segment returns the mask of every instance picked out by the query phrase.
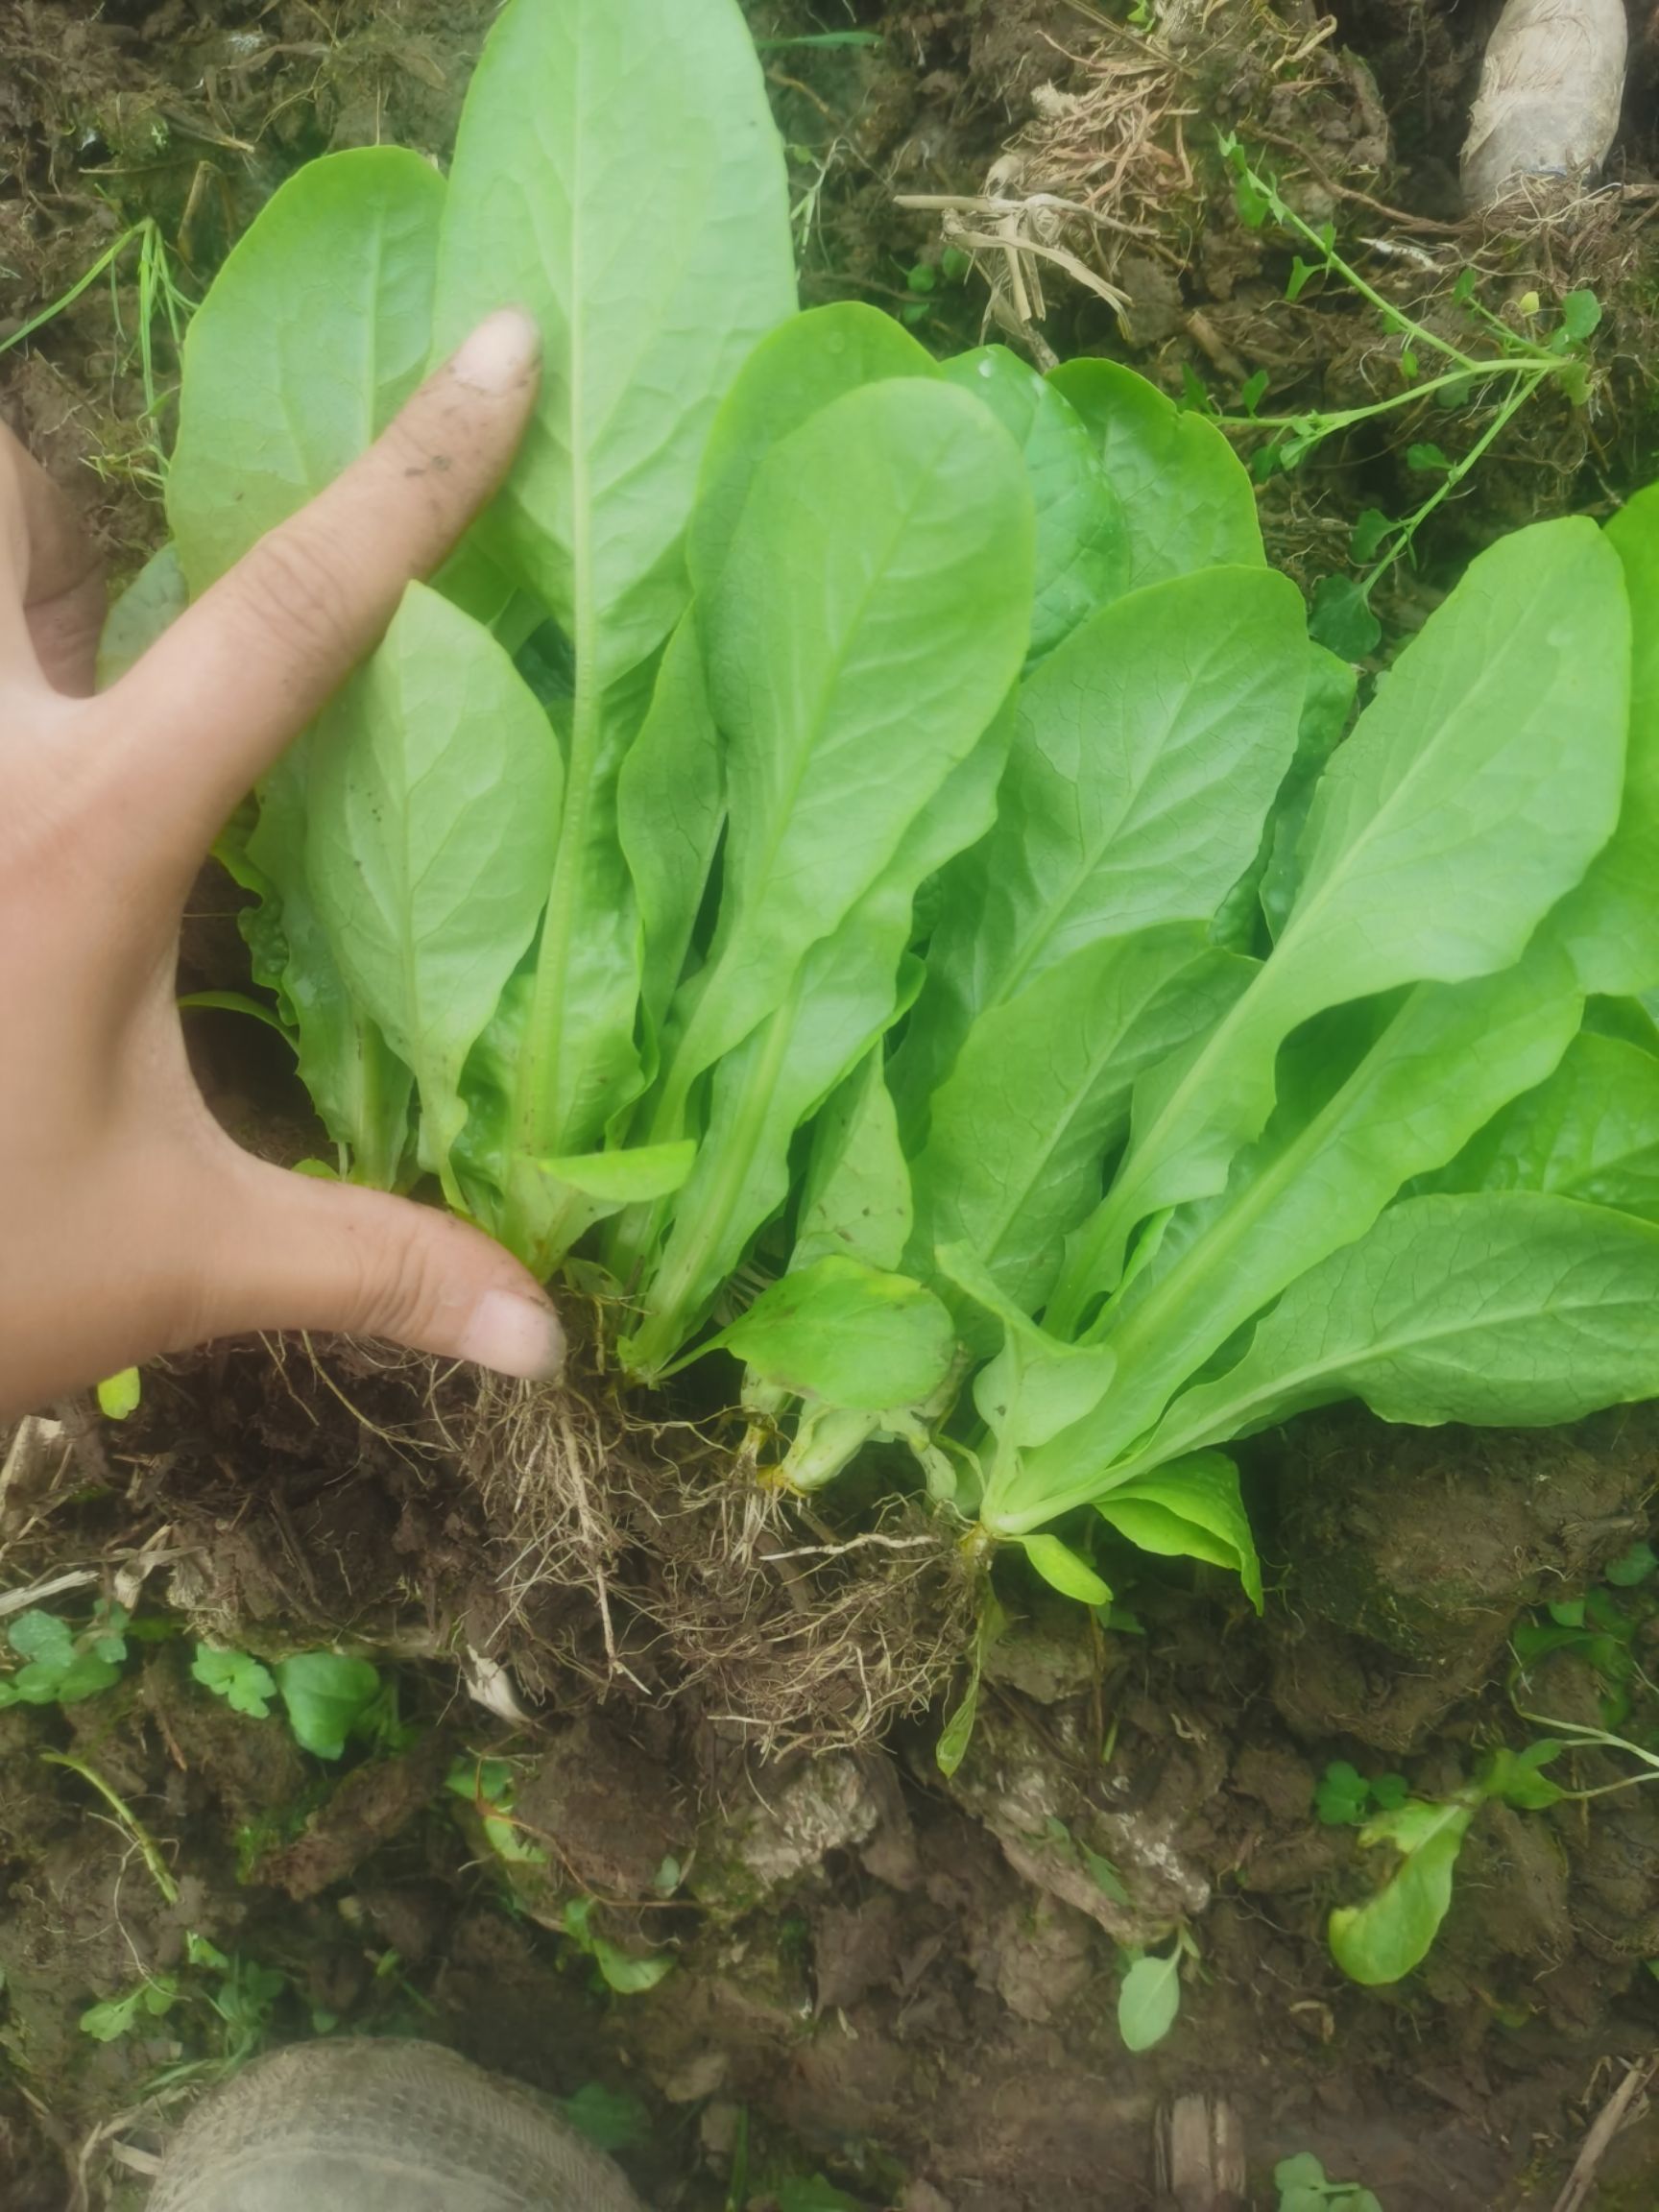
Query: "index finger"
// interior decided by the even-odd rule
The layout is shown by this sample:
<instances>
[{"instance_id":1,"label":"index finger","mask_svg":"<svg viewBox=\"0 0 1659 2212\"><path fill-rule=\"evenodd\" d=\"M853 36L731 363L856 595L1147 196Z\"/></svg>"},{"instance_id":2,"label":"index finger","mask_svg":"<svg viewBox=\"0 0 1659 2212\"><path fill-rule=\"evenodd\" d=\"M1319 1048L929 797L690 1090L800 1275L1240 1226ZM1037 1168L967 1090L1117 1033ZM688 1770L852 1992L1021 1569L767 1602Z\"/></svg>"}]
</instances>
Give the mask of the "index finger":
<instances>
[{"instance_id":1,"label":"index finger","mask_svg":"<svg viewBox=\"0 0 1659 2212\"><path fill-rule=\"evenodd\" d=\"M540 358L540 336L527 315L510 309L493 316L415 394L373 445L295 517L270 533L165 633L105 697L116 719L107 763L120 801L164 809L159 830L192 866L241 798L380 639L409 581L436 567L504 478L534 404Z\"/></svg>"}]
</instances>

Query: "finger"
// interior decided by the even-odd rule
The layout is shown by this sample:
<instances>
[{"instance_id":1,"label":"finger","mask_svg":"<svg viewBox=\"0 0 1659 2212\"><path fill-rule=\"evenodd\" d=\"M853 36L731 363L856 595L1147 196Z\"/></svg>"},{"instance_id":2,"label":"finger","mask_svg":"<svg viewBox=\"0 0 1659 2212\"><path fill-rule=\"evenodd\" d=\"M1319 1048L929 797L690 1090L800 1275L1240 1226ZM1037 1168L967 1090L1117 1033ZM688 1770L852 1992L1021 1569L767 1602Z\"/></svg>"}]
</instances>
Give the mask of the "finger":
<instances>
[{"instance_id":1,"label":"finger","mask_svg":"<svg viewBox=\"0 0 1659 2212\"><path fill-rule=\"evenodd\" d=\"M268 535L161 637L108 695L117 733L108 766L117 789L148 811L156 794L191 858L208 844L238 801L380 638L410 578L426 575L439 564L504 478L535 400L540 337L528 316L508 309L490 318L415 395L374 445L300 514Z\"/></svg>"},{"instance_id":2,"label":"finger","mask_svg":"<svg viewBox=\"0 0 1659 2212\"><path fill-rule=\"evenodd\" d=\"M106 605L98 558L72 505L5 426L0 423L0 503L8 510L5 529L0 529L0 559L5 568L6 620L13 622L20 606L33 653L47 681L58 690L80 696L91 692L95 649ZM9 652L17 652L22 638L14 625L4 641Z\"/></svg>"},{"instance_id":3,"label":"finger","mask_svg":"<svg viewBox=\"0 0 1659 2212\"><path fill-rule=\"evenodd\" d=\"M552 1306L525 1268L482 1233L434 1209L377 1192L301 1176L236 1154L227 1203L203 1210L210 1216L205 1241L196 1257L204 1288L192 1310L191 1329L199 1338L283 1329L348 1333L391 1340L419 1351L466 1359L512 1376L550 1380L564 1364L565 1335Z\"/></svg>"}]
</instances>

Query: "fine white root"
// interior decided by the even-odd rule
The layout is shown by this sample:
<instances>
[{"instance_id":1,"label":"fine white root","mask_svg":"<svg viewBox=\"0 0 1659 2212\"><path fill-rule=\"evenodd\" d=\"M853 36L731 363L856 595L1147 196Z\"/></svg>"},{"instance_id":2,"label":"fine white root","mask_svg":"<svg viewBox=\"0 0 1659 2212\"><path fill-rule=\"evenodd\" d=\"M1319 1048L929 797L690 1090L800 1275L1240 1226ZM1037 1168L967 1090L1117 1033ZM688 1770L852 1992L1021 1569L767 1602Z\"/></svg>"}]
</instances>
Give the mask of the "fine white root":
<instances>
[{"instance_id":1,"label":"fine white root","mask_svg":"<svg viewBox=\"0 0 1659 2212\"><path fill-rule=\"evenodd\" d=\"M1623 92L1628 34L1623 0L1508 0L1488 44L1460 162L1464 199L1471 211L1484 211L1540 180L1558 180L1576 190L1598 175L1617 131Z\"/></svg>"}]
</instances>

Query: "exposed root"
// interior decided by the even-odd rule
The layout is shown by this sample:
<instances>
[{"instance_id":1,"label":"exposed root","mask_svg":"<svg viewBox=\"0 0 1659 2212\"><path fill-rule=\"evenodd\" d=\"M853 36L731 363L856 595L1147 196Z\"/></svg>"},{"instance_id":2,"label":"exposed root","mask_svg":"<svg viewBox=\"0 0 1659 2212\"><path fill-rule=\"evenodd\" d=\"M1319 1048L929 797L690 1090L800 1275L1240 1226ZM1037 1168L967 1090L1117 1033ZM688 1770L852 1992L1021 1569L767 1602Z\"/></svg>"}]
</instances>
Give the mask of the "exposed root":
<instances>
[{"instance_id":1,"label":"exposed root","mask_svg":"<svg viewBox=\"0 0 1659 2212\"><path fill-rule=\"evenodd\" d=\"M978 197L906 196L902 206L939 209L945 242L970 252L991 291L988 318L1046 367L1056 356L1039 325L1049 313L1043 275L1057 272L1109 305L1127 330L1134 326L1134 285L1122 281L1126 261L1150 258L1177 277L1193 260L1212 198L1224 183L1213 150L1214 126L1268 127L1294 102L1310 135L1346 140L1345 180L1371 181L1386 157L1387 127L1373 84L1361 64L1331 47L1335 19L1289 7L1283 15L1262 0L1161 0L1154 27L1140 30L1100 19L1096 39L1074 51L1054 43L1057 81L1034 88L1034 119L1009 143Z\"/></svg>"},{"instance_id":2,"label":"exposed root","mask_svg":"<svg viewBox=\"0 0 1659 2212\"><path fill-rule=\"evenodd\" d=\"M558 1388L510 1382L466 1368L354 1341L252 1340L151 1369L140 1413L107 1436L109 1480L66 1494L50 1453L51 1497L14 1479L0 1525L5 1581L35 1597L53 1571L135 1602L148 1577L166 1575L169 1599L211 1641L275 1657L344 1639L401 1659L458 1659L470 1695L507 1719L588 1693L684 1699L723 1733L763 1753L862 1743L943 1692L972 1640L973 1577L950 1530L920 1505L893 1496L848 1512L838 1493L799 1500L757 1468L738 1412L676 1417L673 1399L626 1391L590 1326Z\"/></svg>"},{"instance_id":3,"label":"exposed root","mask_svg":"<svg viewBox=\"0 0 1659 2212\"><path fill-rule=\"evenodd\" d=\"M593 1678L694 1695L708 1717L765 1752L857 1743L878 1735L893 1716L924 1709L949 1679L970 1634L969 1582L949 1535L916 1508L889 1500L872 1527L845 1536L753 1472L717 1422L711 1431L689 1422L654 1423L624 1403L606 1379L589 1377L554 1389L484 1379L467 1406L444 1411L447 1432L504 1548L505 1647L539 1642ZM603 1661L586 1655L583 1623L546 1619L546 1596L575 1587L589 1590L602 1629Z\"/></svg>"}]
</instances>

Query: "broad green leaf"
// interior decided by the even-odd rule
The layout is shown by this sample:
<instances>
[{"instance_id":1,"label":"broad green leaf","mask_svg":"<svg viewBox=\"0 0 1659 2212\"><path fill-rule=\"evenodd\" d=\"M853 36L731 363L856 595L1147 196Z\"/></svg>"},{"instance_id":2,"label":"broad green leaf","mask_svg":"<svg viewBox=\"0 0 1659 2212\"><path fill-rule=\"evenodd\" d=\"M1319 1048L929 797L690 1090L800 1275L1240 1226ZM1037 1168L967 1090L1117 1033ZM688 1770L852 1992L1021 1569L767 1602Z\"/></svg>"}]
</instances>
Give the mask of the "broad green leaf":
<instances>
[{"instance_id":1,"label":"broad green leaf","mask_svg":"<svg viewBox=\"0 0 1659 2212\"><path fill-rule=\"evenodd\" d=\"M1415 980L1461 981L1513 965L1544 914L1580 877L1617 820L1623 773L1628 619L1617 561L1592 524L1572 518L1522 530L1482 554L1404 653L1321 779L1300 844L1298 894L1276 948L1247 993L1200 1046L1144 1078L1136 1094L1129 1152L1105 1203L1070 1249L1053 1318L1071 1329L1093 1297L1115 1287L1136 1225L1169 1207L1221 1189L1233 1155L1267 1123L1279 1046L1293 1028L1322 1009Z\"/></svg>"},{"instance_id":2,"label":"broad green leaf","mask_svg":"<svg viewBox=\"0 0 1659 2212\"><path fill-rule=\"evenodd\" d=\"M1074 1422L1097 1403L1111 1382L1114 1355L1098 1346L1074 1346L1051 1337L1002 1292L995 1279L969 1245L941 1246L936 1257L942 1279L1001 1326L1003 1349L975 1375L974 1386L974 1406L998 1442L998 1459L1046 1440Z\"/></svg>"},{"instance_id":3,"label":"broad green leaf","mask_svg":"<svg viewBox=\"0 0 1659 2212\"><path fill-rule=\"evenodd\" d=\"M1237 1572L1253 1605L1261 1613L1263 1603L1261 1568L1234 1463L1219 1453L1205 1452L1169 1463L1096 1496L1093 1503L1099 1515L1141 1550L1166 1556L1188 1556Z\"/></svg>"},{"instance_id":4,"label":"broad green leaf","mask_svg":"<svg viewBox=\"0 0 1659 2212\"><path fill-rule=\"evenodd\" d=\"M540 1276L547 1273L594 1217L578 1193L547 1178L541 1163L550 1156L584 1155L624 1133L630 1105L644 1086L647 1054L655 1055L655 1037L639 1035L642 945L629 867L620 844L617 814L621 765L648 712L654 668L647 663L595 700L579 687L580 715L561 730L566 765L559 851L533 967L525 983L503 999L496 1047L504 1093L502 1131L508 1201L502 1233Z\"/></svg>"},{"instance_id":5,"label":"broad green leaf","mask_svg":"<svg viewBox=\"0 0 1659 2212\"><path fill-rule=\"evenodd\" d=\"M1291 758L1306 681L1307 652L1298 595L1283 576L1230 567L1157 586L1112 603L1085 623L1022 685L1014 743L994 831L948 878L946 909L929 951L929 982L902 1070L902 1112L947 1070L972 1016L1006 1000L1077 949L1176 920L1206 924L1257 851L1266 811Z\"/></svg>"},{"instance_id":6,"label":"broad green leaf","mask_svg":"<svg viewBox=\"0 0 1659 2212\"><path fill-rule=\"evenodd\" d=\"M1248 1351L1231 1371L1184 1394L1126 1473L1243 1434L1302 1409L1356 1395L1385 1419L1429 1427L1455 1420L1481 1426L1534 1427L1568 1422L1599 1408L1659 1394L1659 1229L1623 1214L1552 1195L1512 1193L1413 1197L1392 1207L1368 1235L1298 1280L1258 1327Z\"/></svg>"},{"instance_id":7,"label":"broad green leaf","mask_svg":"<svg viewBox=\"0 0 1659 2212\"><path fill-rule=\"evenodd\" d=\"M627 1148L583 1156L559 1157L539 1164L550 1179L566 1184L572 1189L612 1208L667 1197L683 1187L695 1161L696 1145L691 1140L659 1145Z\"/></svg>"},{"instance_id":8,"label":"broad green leaf","mask_svg":"<svg viewBox=\"0 0 1659 2212\"><path fill-rule=\"evenodd\" d=\"M896 1115L885 1080L883 1052L878 1046L837 1090L816 1118L803 1189L799 1227L790 1264L796 1271L832 1253L850 1256L875 1267L898 1270L909 1241L913 1218L910 1171L900 1142Z\"/></svg>"},{"instance_id":9,"label":"broad green leaf","mask_svg":"<svg viewBox=\"0 0 1659 2212\"><path fill-rule=\"evenodd\" d=\"M1408 1180L1446 1160L1495 1113L1554 1066L1575 1031L1582 1005L1570 961L1546 940L1511 971L1462 985L1423 984L1397 1000L1364 1001L1307 1026L1283 1052L1276 1077L1281 1100L1262 1137L1237 1158L1224 1193L1176 1211L1148 1262L1103 1313L1092 1333L1116 1350L1122 1384L1082 1430L1062 1439L1022 1472L1017 1493L1025 1515L1057 1511L1091 1488L1092 1471L1110 1464L1149 1430L1170 1398L1256 1313L1328 1255L1364 1234Z\"/></svg>"},{"instance_id":10,"label":"broad green leaf","mask_svg":"<svg viewBox=\"0 0 1659 2212\"><path fill-rule=\"evenodd\" d=\"M1659 987L1659 486L1638 493L1607 524L1606 538L1622 561L1630 602L1633 640L1629 745L1623 811L1613 837L1565 904L1560 924L1564 939L1577 959L1585 989L1601 993L1643 993Z\"/></svg>"},{"instance_id":11,"label":"broad green leaf","mask_svg":"<svg viewBox=\"0 0 1659 2212\"><path fill-rule=\"evenodd\" d=\"M380 1694L380 1674L371 1662L325 1651L296 1654L280 1662L276 1670L276 1684L297 1742L304 1750L330 1761L342 1757L349 1733Z\"/></svg>"},{"instance_id":12,"label":"broad green leaf","mask_svg":"<svg viewBox=\"0 0 1659 2212\"><path fill-rule=\"evenodd\" d=\"M538 409L506 489L478 528L490 552L551 610L575 655L560 847L531 989L514 1003L524 1023L507 1057L513 1072L505 1124L506 1235L538 1271L546 1271L593 1216L584 1196L543 1174L541 1161L596 1149L643 1085L656 1040L637 1030L642 950L616 821L619 766L647 711L653 657L680 617L688 594L684 538L715 410L754 344L792 310L794 284L782 164L757 65L735 0L706 0L692 12L671 0L515 0L497 22L474 78L463 116L443 229L435 317L442 350L505 300L524 303L543 329L544 360Z\"/></svg>"},{"instance_id":13,"label":"broad green leaf","mask_svg":"<svg viewBox=\"0 0 1659 2212\"><path fill-rule=\"evenodd\" d=\"M1090 357L1064 364L1050 373L1049 382L1065 397L1099 444L1107 476L1122 507L1131 547L1131 583L1136 588L1215 565L1262 565L1264 557L1250 477L1219 431L1197 415L1179 409L1149 382L1118 364Z\"/></svg>"},{"instance_id":14,"label":"broad green leaf","mask_svg":"<svg viewBox=\"0 0 1659 2212\"><path fill-rule=\"evenodd\" d=\"M844 394L895 377L937 378L940 365L889 315L857 301L811 308L789 319L756 347L743 365L710 428L688 541L691 578L700 595L711 590L725 564L757 471L770 449Z\"/></svg>"},{"instance_id":15,"label":"broad green leaf","mask_svg":"<svg viewBox=\"0 0 1659 2212\"><path fill-rule=\"evenodd\" d=\"M140 2026L145 2018L156 2019L164 2017L178 2001L180 1990L178 1976L168 1973L148 1980L120 1999L103 2002L87 2008L79 2016L79 2029L99 2043L111 2043Z\"/></svg>"},{"instance_id":16,"label":"broad green leaf","mask_svg":"<svg viewBox=\"0 0 1659 2212\"><path fill-rule=\"evenodd\" d=\"M1135 1960L1124 1976L1118 1994L1118 2018L1121 2037L1128 2051L1138 2053L1153 2047L1169 2032L1178 2015L1180 2004L1179 1965L1182 1954L1179 1945L1166 1957L1147 1956Z\"/></svg>"},{"instance_id":17,"label":"broad green leaf","mask_svg":"<svg viewBox=\"0 0 1659 2212\"><path fill-rule=\"evenodd\" d=\"M172 542L159 548L110 609L103 627L98 648L96 681L99 691L108 689L132 665L183 611L189 599L176 546Z\"/></svg>"},{"instance_id":18,"label":"broad green leaf","mask_svg":"<svg viewBox=\"0 0 1659 2212\"><path fill-rule=\"evenodd\" d=\"M1036 563L1030 653L1033 661L1049 652L1098 608L1124 593L1130 579L1130 546L1121 508L1105 471L1096 444L1059 389L1003 346L987 346L945 362L943 375L980 398L1009 432L1023 455L1036 511Z\"/></svg>"},{"instance_id":19,"label":"broad green leaf","mask_svg":"<svg viewBox=\"0 0 1659 2212\"><path fill-rule=\"evenodd\" d=\"M927 1141L914 1166L917 1223L912 1263L926 1273L938 1244L969 1242L1009 1297L1028 1311L1039 1310L1058 1271L1063 1236L1098 1201L1103 1162L1126 1132L1130 1095L1138 1075L1213 1022L1248 980L1249 963L1206 947L1198 925L1175 925L1079 947L1010 1000L988 1010L971 1028L950 1073L930 1102Z\"/></svg>"},{"instance_id":20,"label":"broad green leaf","mask_svg":"<svg viewBox=\"0 0 1659 2212\"><path fill-rule=\"evenodd\" d=\"M425 161L394 148L341 152L306 165L279 189L231 253L190 326L184 347L178 437L166 493L180 570L197 595L268 531L306 503L367 447L417 384L430 349L432 293L444 182ZM300 1072L332 1136L351 1152L358 1179L391 1188L402 1179L412 1077L349 993L311 901L306 874L309 737L304 737L274 767L261 791L257 824L222 839L219 854L238 881L260 896L261 909L242 917L259 980L275 991L295 1039Z\"/></svg>"},{"instance_id":21,"label":"broad green leaf","mask_svg":"<svg viewBox=\"0 0 1659 2212\"><path fill-rule=\"evenodd\" d=\"M1659 1061L1633 1044L1586 1030L1572 1041L1554 1074L1507 1107L1476 1135L1448 1168L1425 1180L1425 1189L1446 1191L1510 1190L1546 1191L1615 1208L1659 1223Z\"/></svg>"},{"instance_id":22,"label":"broad green leaf","mask_svg":"<svg viewBox=\"0 0 1659 2212\"><path fill-rule=\"evenodd\" d=\"M622 1347L624 1359L647 1376L666 1365L703 1319L756 1233L787 1200L792 1138L911 1005L920 975L907 954L917 886L988 827L1005 754L1006 729L999 721L941 785L893 858L831 936L808 950L782 1002L714 1070L697 1165L677 1203L666 1239L659 1219L625 1216L608 1255L613 1274L626 1283L644 1275L644 1323Z\"/></svg>"},{"instance_id":23,"label":"broad green leaf","mask_svg":"<svg viewBox=\"0 0 1659 2212\"><path fill-rule=\"evenodd\" d=\"M422 1109L421 1161L443 1177L453 1203L461 1203L450 1154L466 1117L459 1087L467 1055L490 1021L541 915L558 830L561 761L545 716L491 634L425 587L412 584L380 649L329 707L321 722L309 770L308 876L339 964L357 998L417 1077Z\"/></svg>"},{"instance_id":24,"label":"broad green leaf","mask_svg":"<svg viewBox=\"0 0 1659 2212\"><path fill-rule=\"evenodd\" d=\"M377 146L332 154L306 164L277 190L230 254L188 328L183 349L179 436L167 478L167 516L191 595L199 595L270 529L299 510L368 446L418 383L431 348L434 276L445 187L433 167L409 151Z\"/></svg>"},{"instance_id":25,"label":"broad green leaf","mask_svg":"<svg viewBox=\"0 0 1659 2212\"><path fill-rule=\"evenodd\" d=\"M235 882L257 895L260 904L238 917L256 981L276 994L282 1022L291 1034L301 1077L331 1137L350 1154L353 1178L382 1188L398 1187L408 1145L414 1077L349 991L309 888L306 867L306 807L312 740L308 735L292 748L267 779L253 826L231 825L215 851Z\"/></svg>"},{"instance_id":26,"label":"broad green leaf","mask_svg":"<svg viewBox=\"0 0 1659 2212\"><path fill-rule=\"evenodd\" d=\"M1027 1559L1044 1580L1062 1594L1089 1606L1109 1605L1113 1591L1084 1559L1054 1536L1038 1533L1020 1540Z\"/></svg>"},{"instance_id":27,"label":"broad green leaf","mask_svg":"<svg viewBox=\"0 0 1659 2212\"><path fill-rule=\"evenodd\" d=\"M726 737L729 818L720 923L709 968L671 1057L657 1131L671 1135L692 1082L762 1022L789 991L807 949L830 936L889 862L945 778L970 756L1016 677L1027 637L1033 517L1018 456L1006 435L974 402L940 384L899 378L847 394L771 451L758 471L720 582L702 612L714 712Z\"/></svg>"},{"instance_id":28,"label":"broad green leaf","mask_svg":"<svg viewBox=\"0 0 1659 2212\"><path fill-rule=\"evenodd\" d=\"M1563 1800L1569 1792L1540 1770L1564 1753L1568 1746L1562 1741L1548 1739L1535 1742L1519 1753L1500 1744L1483 1763L1474 1787L1483 1798L1498 1800L1522 1810L1544 1810Z\"/></svg>"},{"instance_id":29,"label":"broad green leaf","mask_svg":"<svg viewBox=\"0 0 1659 2212\"><path fill-rule=\"evenodd\" d=\"M639 988L653 1075L662 1021L686 968L724 819L724 796L720 738L709 705L700 636L693 608L684 616L666 649L643 724L621 762L617 784L617 834L632 878L640 932Z\"/></svg>"},{"instance_id":30,"label":"broad green leaf","mask_svg":"<svg viewBox=\"0 0 1659 2212\"><path fill-rule=\"evenodd\" d=\"M1362 1848L1387 1844L1401 1855L1400 1863L1378 1894L1359 1907L1335 1909L1328 1921L1328 1939L1334 1959L1344 1973L1363 1986L1380 1986L1399 1981L1426 1957L1451 1904L1455 1866L1476 1808L1461 1798L1443 1803L1409 1802L1396 1811L1380 1814L1359 1834Z\"/></svg>"},{"instance_id":31,"label":"broad green leaf","mask_svg":"<svg viewBox=\"0 0 1659 2212\"><path fill-rule=\"evenodd\" d=\"M950 1312L932 1293L908 1278L878 1270L849 1257L829 1255L771 1285L715 1341L742 1358L768 1383L851 1410L877 1410L922 1403L930 1397L950 1373L956 1346Z\"/></svg>"},{"instance_id":32,"label":"broad green leaf","mask_svg":"<svg viewBox=\"0 0 1659 2212\"><path fill-rule=\"evenodd\" d=\"M502 302L518 302L538 318L546 349L539 404L508 485L487 522L485 538L555 615L574 645L582 687L591 694L648 658L677 622L686 596L683 540L714 412L753 346L795 306L784 166L757 62L734 0L516 0L493 28L465 102L442 230L435 317L438 351L445 352ZM587 788L586 733L577 731L571 785Z\"/></svg>"},{"instance_id":33,"label":"broad green leaf","mask_svg":"<svg viewBox=\"0 0 1659 2212\"><path fill-rule=\"evenodd\" d=\"M33 1608L20 1613L11 1623L7 1633L12 1649L18 1657L45 1668L65 1671L75 1658L74 1633L67 1623L44 1610Z\"/></svg>"}]
</instances>

